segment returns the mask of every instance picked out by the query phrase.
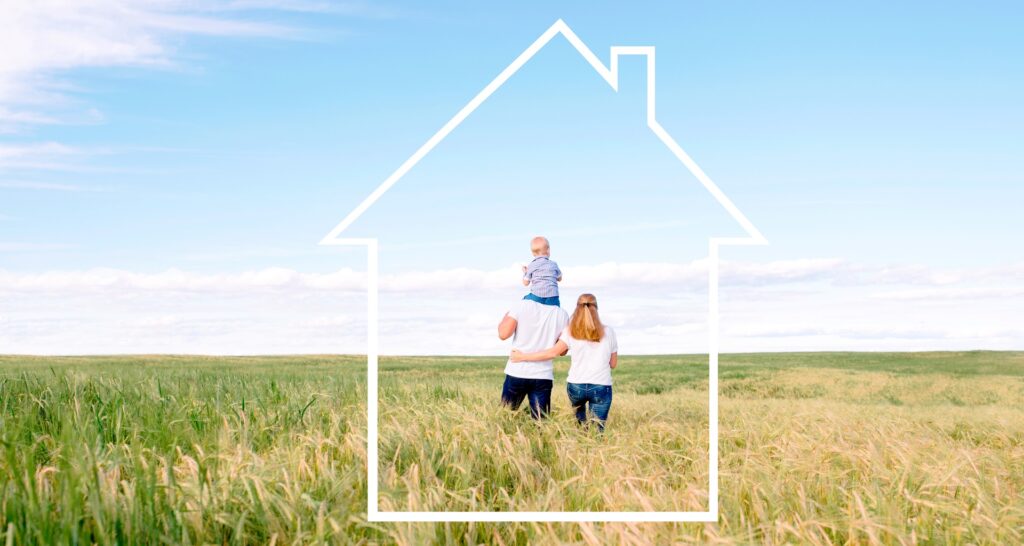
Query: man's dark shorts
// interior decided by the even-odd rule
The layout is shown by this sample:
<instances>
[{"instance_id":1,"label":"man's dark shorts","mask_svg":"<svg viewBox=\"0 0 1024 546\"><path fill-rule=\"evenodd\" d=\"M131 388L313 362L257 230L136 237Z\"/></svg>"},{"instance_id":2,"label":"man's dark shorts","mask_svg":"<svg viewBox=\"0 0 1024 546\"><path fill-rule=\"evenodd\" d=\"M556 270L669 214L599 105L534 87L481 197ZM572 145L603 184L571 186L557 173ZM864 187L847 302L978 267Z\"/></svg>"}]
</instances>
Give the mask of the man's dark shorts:
<instances>
[{"instance_id":1,"label":"man's dark shorts","mask_svg":"<svg viewBox=\"0 0 1024 546\"><path fill-rule=\"evenodd\" d=\"M550 411L551 392L553 387L553 380L547 379L534 379L514 377L506 374L502 392L502 403L514 410L518 408L524 399L528 399L532 418L537 419L547 416Z\"/></svg>"}]
</instances>

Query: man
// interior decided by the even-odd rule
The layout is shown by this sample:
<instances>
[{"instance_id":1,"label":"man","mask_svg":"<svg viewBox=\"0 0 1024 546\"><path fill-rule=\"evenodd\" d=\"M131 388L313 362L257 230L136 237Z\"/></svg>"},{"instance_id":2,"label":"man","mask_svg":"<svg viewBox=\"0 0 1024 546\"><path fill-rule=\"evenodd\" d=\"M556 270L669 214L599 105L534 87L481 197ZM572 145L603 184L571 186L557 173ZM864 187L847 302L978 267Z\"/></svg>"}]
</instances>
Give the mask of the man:
<instances>
[{"instance_id":1,"label":"man","mask_svg":"<svg viewBox=\"0 0 1024 546\"><path fill-rule=\"evenodd\" d=\"M503 340L513 337L512 348L521 352L534 352L543 350L553 346L568 322L568 314L558 306L542 304L532 300L518 300L506 314L498 326L498 337ZM509 360L504 371L506 375L502 392L502 403L514 410L518 408L524 399L528 399L532 418L538 419L546 416L550 411L550 403L554 377L552 360L532 362L513 362Z\"/></svg>"}]
</instances>

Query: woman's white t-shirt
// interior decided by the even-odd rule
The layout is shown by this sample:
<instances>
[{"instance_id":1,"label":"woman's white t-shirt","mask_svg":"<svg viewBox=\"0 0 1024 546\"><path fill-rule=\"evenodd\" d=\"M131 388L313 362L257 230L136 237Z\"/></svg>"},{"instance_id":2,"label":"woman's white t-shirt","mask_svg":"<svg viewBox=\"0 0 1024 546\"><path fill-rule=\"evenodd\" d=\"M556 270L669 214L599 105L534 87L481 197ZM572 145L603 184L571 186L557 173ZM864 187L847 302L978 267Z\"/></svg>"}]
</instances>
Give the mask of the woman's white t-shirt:
<instances>
[{"instance_id":1,"label":"woman's white t-shirt","mask_svg":"<svg viewBox=\"0 0 1024 546\"><path fill-rule=\"evenodd\" d=\"M586 383L600 385L612 385L612 381L610 363L611 355L618 352L617 343L614 331L609 326L604 326L604 335L600 341L579 340L571 336L567 326L563 331L559 339L568 345L571 363L567 379L568 383Z\"/></svg>"}]
</instances>

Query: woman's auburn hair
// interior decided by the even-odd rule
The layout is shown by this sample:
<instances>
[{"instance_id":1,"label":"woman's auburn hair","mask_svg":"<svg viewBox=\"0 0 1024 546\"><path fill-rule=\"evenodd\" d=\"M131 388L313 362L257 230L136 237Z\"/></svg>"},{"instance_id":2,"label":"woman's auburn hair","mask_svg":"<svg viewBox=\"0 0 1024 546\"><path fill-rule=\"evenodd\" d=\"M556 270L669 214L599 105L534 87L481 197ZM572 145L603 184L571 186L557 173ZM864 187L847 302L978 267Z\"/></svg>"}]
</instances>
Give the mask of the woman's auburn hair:
<instances>
[{"instance_id":1,"label":"woman's auburn hair","mask_svg":"<svg viewBox=\"0 0 1024 546\"><path fill-rule=\"evenodd\" d=\"M581 340L600 341L604 335L604 328L601 322L598 314L596 297L591 294L581 294L577 301L576 307L570 319L569 326L569 333L573 338Z\"/></svg>"}]
</instances>

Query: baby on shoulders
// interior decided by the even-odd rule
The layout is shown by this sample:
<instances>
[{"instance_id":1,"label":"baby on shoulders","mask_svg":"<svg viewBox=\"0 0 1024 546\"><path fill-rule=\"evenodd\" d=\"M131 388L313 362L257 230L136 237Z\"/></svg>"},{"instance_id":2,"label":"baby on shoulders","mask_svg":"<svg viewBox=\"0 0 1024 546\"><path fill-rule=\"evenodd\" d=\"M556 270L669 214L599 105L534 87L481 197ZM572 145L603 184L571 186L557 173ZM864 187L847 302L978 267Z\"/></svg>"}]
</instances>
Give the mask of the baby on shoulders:
<instances>
[{"instance_id":1,"label":"baby on shoulders","mask_svg":"<svg viewBox=\"0 0 1024 546\"><path fill-rule=\"evenodd\" d=\"M546 305L560 306L558 284L562 279L562 273L557 263L550 259L550 244L546 238L538 236L531 239L531 250L534 257L530 263L522 267L524 275L522 281L524 286L530 286L530 292L522 299L528 299Z\"/></svg>"}]
</instances>

